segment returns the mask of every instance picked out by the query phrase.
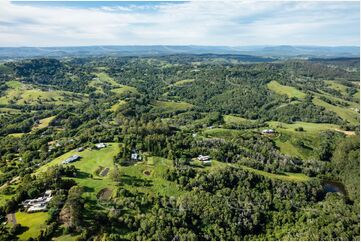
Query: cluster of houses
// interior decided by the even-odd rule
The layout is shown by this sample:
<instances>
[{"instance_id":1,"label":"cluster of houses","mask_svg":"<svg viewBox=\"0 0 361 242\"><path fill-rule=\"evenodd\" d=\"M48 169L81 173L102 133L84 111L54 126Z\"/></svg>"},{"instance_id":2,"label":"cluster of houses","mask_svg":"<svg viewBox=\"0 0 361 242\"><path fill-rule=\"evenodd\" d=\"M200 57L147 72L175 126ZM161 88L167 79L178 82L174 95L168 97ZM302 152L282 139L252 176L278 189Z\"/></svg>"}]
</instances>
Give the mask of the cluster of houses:
<instances>
[{"instance_id":1,"label":"cluster of houses","mask_svg":"<svg viewBox=\"0 0 361 242\"><path fill-rule=\"evenodd\" d=\"M199 155L197 158L198 160L202 162L203 165L211 165L211 158L212 157L208 156Z\"/></svg>"},{"instance_id":2,"label":"cluster of houses","mask_svg":"<svg viewBox=\"0 0 361 242\"><path fill-rule=\"evenodd\" d=\"M52 198L52 192L51 190L47 190L44 194L44 195L35 199L28 199L22 202L23 207L25 208L28 213L35 212L45 211L47 210L47 206L50 201Z\"/></svg>"},{"instance_id":3,"label":"cluster of houses","mask_svg":"<svg viewBox=\"0 0 361 242\"><path fill-rule=\"evenodd\" d=\"M262 130L262 134L273 134L276 132L272 129L264 129L266 130Z\"/></svg>"}]
</instances>

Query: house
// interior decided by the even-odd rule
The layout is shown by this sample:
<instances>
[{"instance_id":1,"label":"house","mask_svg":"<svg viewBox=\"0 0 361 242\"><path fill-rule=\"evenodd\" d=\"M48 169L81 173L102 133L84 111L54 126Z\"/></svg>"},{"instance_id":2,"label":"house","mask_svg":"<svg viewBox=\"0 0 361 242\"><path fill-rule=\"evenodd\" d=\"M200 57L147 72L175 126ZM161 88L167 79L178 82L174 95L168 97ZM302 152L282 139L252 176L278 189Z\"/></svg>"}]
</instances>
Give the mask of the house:
<instances>
[{"instance_id":1,"label":"house","mask_svg":"<svg viewBox=\"0 0 361 242\"><path fill-rule=\"evenodd\" d=\"M264 129L266 130L262 130L262 134L273 134L275 131L272 129Z\"/></svg>"},{"instance_id":2,"label":"house","mask_svg":"<svg viewBox=\"0 0 361 242\"><path fill-rule=\"evenodd\" d=\"M206 161L210 160L210 156L206 156L200 155L197 157L198 160L203 162Z\"/></svg>"},{"instance_id":3,"label":"house","mask_svg":"<svg viewBox=\"0 0 361 242\"><path fill-rule=\"evenodd\" d=\"M74 155L70 157L63 161L62 160L62 164L68 164L73 162L81 158L79 155Z\"/></svg>"},{"instance_id":4,"label":"house","mask_svg":"<svg viewBox=\"0 0 361 242\"><path fill-rule=\"evenodd\" d=\"M101 149L106 147L106 144L104 143L97 143L99 144L95 144L95 145L97 149Z\"/></svg>"},{"instance_id":5,"label":"house","mask_svg":"<svg viewBox=\"0 0 361 242\"><path fill-rule=\"evenodd\" d=\"M139 154L135 151L133 151L131 154L131 159L134 160L139 160L140 162L141 158L140 154Z\"/></svg>"},{"instance_id":6,"label":"house","mask_svg":"<svg viewBox=\"0 0 361 242\"><path fill-rule=\"evenodd\" d=\"M23 207L25 208L27 212L35 212L46 211L48 203L51 201L52 197L52 192L51 190L47 190L42 197L39 197L35 199L28 199L22 202Z\"/></svg>"}]
</instances>

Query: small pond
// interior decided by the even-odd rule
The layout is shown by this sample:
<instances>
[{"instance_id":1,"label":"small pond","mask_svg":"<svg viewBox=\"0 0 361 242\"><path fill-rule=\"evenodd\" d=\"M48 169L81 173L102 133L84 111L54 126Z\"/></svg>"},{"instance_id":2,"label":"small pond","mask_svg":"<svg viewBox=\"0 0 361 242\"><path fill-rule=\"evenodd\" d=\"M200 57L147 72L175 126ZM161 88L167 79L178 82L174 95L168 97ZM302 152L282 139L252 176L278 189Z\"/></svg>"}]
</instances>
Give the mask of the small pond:
<instances>
[{"instance_id":1,"label":"small pond","mask_svg":"<svg viewBox=\"0 0 361 242\"><path fill-rule=\"evenodd\" d=\"M347 192L344 186L341 182L331 181L326 180L324 181L323 182L323 187L325 192L329 192L333 193L338 192L344 194L342 195L347 195Z\"/></svg>"}]
</instances>

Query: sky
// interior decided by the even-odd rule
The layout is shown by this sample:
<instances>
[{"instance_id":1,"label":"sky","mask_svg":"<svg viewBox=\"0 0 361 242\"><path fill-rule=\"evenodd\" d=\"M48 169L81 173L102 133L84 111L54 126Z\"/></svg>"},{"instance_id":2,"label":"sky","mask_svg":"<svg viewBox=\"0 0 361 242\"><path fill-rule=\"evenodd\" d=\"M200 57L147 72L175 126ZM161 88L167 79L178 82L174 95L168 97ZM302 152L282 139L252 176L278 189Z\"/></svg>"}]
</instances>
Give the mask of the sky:
<instances>
[{"instance_id":1,"label":"sky","mask_svg":"<svg viewBox=\"0 0 361 242\"><path fill-rule=\"evenodd\" d=\"M271 45L294 45L345 46L352 45L359 46L360 38L360 1L258 1L254 0L238 1L146 1L76 1L20 1L0 0L0 47L33 46L37 47L56 46L118 45L197 45L230 46Z\"/></svg>"}]
</instances>

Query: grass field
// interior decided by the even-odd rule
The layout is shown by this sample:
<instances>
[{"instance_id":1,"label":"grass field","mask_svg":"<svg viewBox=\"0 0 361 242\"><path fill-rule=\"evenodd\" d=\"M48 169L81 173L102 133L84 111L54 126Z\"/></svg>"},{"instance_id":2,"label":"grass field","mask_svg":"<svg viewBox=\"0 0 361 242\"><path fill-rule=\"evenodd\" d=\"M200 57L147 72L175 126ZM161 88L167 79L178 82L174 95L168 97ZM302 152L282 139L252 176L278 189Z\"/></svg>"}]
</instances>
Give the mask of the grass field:
<instances>
[{"instance_id":1,"label":"grass field","mask_svg":"<svg viewBox=\"0 0 361 242\"><path fill-rule=\"evenodd\" d=\"M35 86L27 84L22 83L17 81L10 81L6 83L8 88L5 93L0 99L0 104L4 105L13 104L23 105L46 104L53 104L57 105L64 104L68 105L73 104L79 104L83 99L82 95L64 91L50 90L45 91L40 89Z\"/></svg>"},{"instance_id":2,"label":"grass field","mask_svg":"<svg viewBox=\"0 0 361 242\"><path fill-rule=\"evenodd\" d=\"M39 124L38 125L34 125L32 128L32 131L39 130L37 129L42 129L48 127L50 122L56 117L54 116L53 116L39 120Z\"/></svg>"},{"instance_id":3,"label":"grass field","mask_svg":"<svg viewBox=\"0 0 361 242\"><path fill-rule=\"evenodd\" d=\"M118 83L106 73L104 72L101 72L97 73L92 73L97 76L89 84L89 86L93 87L96 89L96 93L103 93L104 95L104 91L102 87L104 85L108 85L112 87L111 91L117 94L130 93L130 92L135 93L137 93L137 89L133 87L122 85Z\"/></svg>"},{"instance_id":4,"label":"grass field","mask_svg":"<svg viewBox=\"0 0 361 242\"><path fill-rule=\"evenodd\" d=\"M289 173L287 172L283 174L275 174L259 170L245 166L241 166L241 168L242 168L253 173L267 177L271 179L277 179L292 182L305 182L310 180L311 178L301 173Z\"/></svg>"},{"instance_id":5,"label":"grass field","mask_svg":"<svg viewBox=\"0 0 361 242\"><path fill-rule=\"evenodd\" d=\"M347 88L346 86L334 81L330 81L328 80L324 82L331 88L335 90L340 92L342 95L347 96Z\"/></svg>"},{"instance_id":6,"label":"grass field","mask_svg":"<svg viewBox=\"0 0 361 242\"><path fill-rule=\"evenodd\" d=\"M183 193L177 186L175 183L165 180L164 177L166 170L172 167L172 161L159 157L149 157L146 161L139 162L133 165L129 166L121 166L120 170L121 172L122 180L121 185L127 189L134 192L142 192L150 194L158 194L170 196L177 196Z\"/></svg>"},{"instance_id":7,"label":"grass field","mask_svg":"<svg viewBox=\"0 0 361 242\"><path fill-rule=\"evenodd\" d=\"M286 95L290 98L294 97L297 98L301 99L306 97L306 94L300 91L293 87L281 85L276 81L272 81L266 85L272 91L280 95Z\"/></svg>"},{"instance_id":8,"label":"grass field","mask_svg":"<svg viewBox=\"0 0 361 242\"><path fill-rule=\"evenodd\" d=\"M174 112L181 111L185 111L191 108L192 108L193 105L185 102L181 102L163 101L157 101L153 106L153 110L154 112L163 113Z\"/></svg>"},{"instance_id":9,"label":"grass field","mask_svg":"<svg viewBox=\"0 0 361 242\"><path fill-rule=\"evenodd\" d=\"M46 212L29 213L21 212L17 212L15 215L17 223L22 225L23 226L28 228L28 229L18 236L20 241L21 240L29 240L29 238L37 239L35 238L40 235L40 230L44 228L45 228L45 222L48 217L48 213Z\"/></svg>"},{"instance_id":10,"label":"grass field","mask_svg":"<svg viewBox=\"0 0 361 242\"><path fill-rule=\"evenodd\" d=\"M277 131L288 131L300 133L294 130L296 129L294 128L303 127L304 131L302 132L313 133L319 133L326 130L334 130L340 127L339 126L339 125L332 124L318 123L300 122L296 122L291 124L274 121L269 121L271 122L267 122L270 126L271 127L277 129Z\"/></svg>"},{"instance_id":11,"label":"grass field","mask_svg":"<svg viewBox=\"0 0 361 242\"><path fill-rule=\"evenodd\" d=\"M334 112L341 118L351 123L352 124L358 124L359 122L359 118L358 120L359 115L357 112L349 108L336 106L333 105L325 102L317 97L313 99L313 103L316 105L321 106L325 108L330 111Z\"/></svg>"},{"instance_id":12,"label":"grass field","mask_svg":"<svg viewBox=\"0 0 361 242\"><path fill-rule=\"evenodd\" d=\"M8 136L17 138L21 138L25 133L10 133L12 134L8 134Z\"/></svg>"},{"instance_id":13,"label":"grass field","mask_svg":"<svg viewBox=\"0 0 361 242\"><path fill-rule=\"evenodd\" d=\"M253 122L255 122L255 120L246 119L244 118L231 115L224 115L223 117L226 124L236 124L234 125L241 124L249 124Z\"/></svg>"},{"instance_id":14,"label":"grass field","mask_svg":"<svg viewBox=\"0 0 361 242\"><path fill-rule=\"evenodd\" d=\"M202 133L203 136L208 137L213 137L226 139L231 139L240 135L240 134L246 132L242 130L238 130L219 128L214 128L212 129L205 129Z\"/></svg>"},{"instance_id":15,"label":"grass field","mask_svg":"<svg viewBox=\"0 0 361 242\"><path fill-rule=\"evenodd\" d=\"M315 156L313 149L318 147L320 133L324 131L329 130L335 131L335 130L339 129L339 126L334 124L309 123L307 122L297 122L290 124L279 122L272 121L268 123L271 128L275 129L278 135L273 138L275 142L277 147L279 147L281 153L292 156L296 156L300 158L305 159L311 158ZM298 141L302 141L305 145L304 148L297 144ZM295 130L295 129L301 127L305 130L301 132Z\"/></svg>"},{"instance_id":16,"label":"grass field","mask_svg":"<svg viewBox=\"0 0 361 242\"><path fill-rule=\"evenodd\" d=\"M69 165L73 165L80 170L81 174L80 176L74 179L78 184L85 187L84 197L87 197L91 199L96 199L96 196L99 191L104 188L108 188L113 189L116 183L110 178L109 174L116 168L113 162L113 158L119 151L119 147L117 143L108 143L108 147L98 150L89 150L87 149L82 152L78 152L75 150L66 153L58 157L52 161L38 169L37 173L46 171L48 167L56 165L60 165L62 161L71 156L77 154L81 156L81 159ZM103 177L96 174L96 170L101 166L110 168L108 175Z\"/></svg>"},{"instance_id":17,"label":"grass field","mask_svg":"<svg viewBox=\"0 0 361 242\"><path fill-rule=\"evenodd\" d=\"M175 86L182 86L188 84L189 84L195 81L194 79L184 79L186 80L181 80L174 83Z\"/></svg>"},{"instance_id":18,"label":"grass field","mask_svg":"<svg viewBox=\"0 0 361 242\"><path fill-rule=\"evenodd\" d=\"M126 104L126 101L122 100L119 101L119 102L111 106L112 107L108 110L115 112L116 111L122 106Z\"/></svg>"}]
</instances>

